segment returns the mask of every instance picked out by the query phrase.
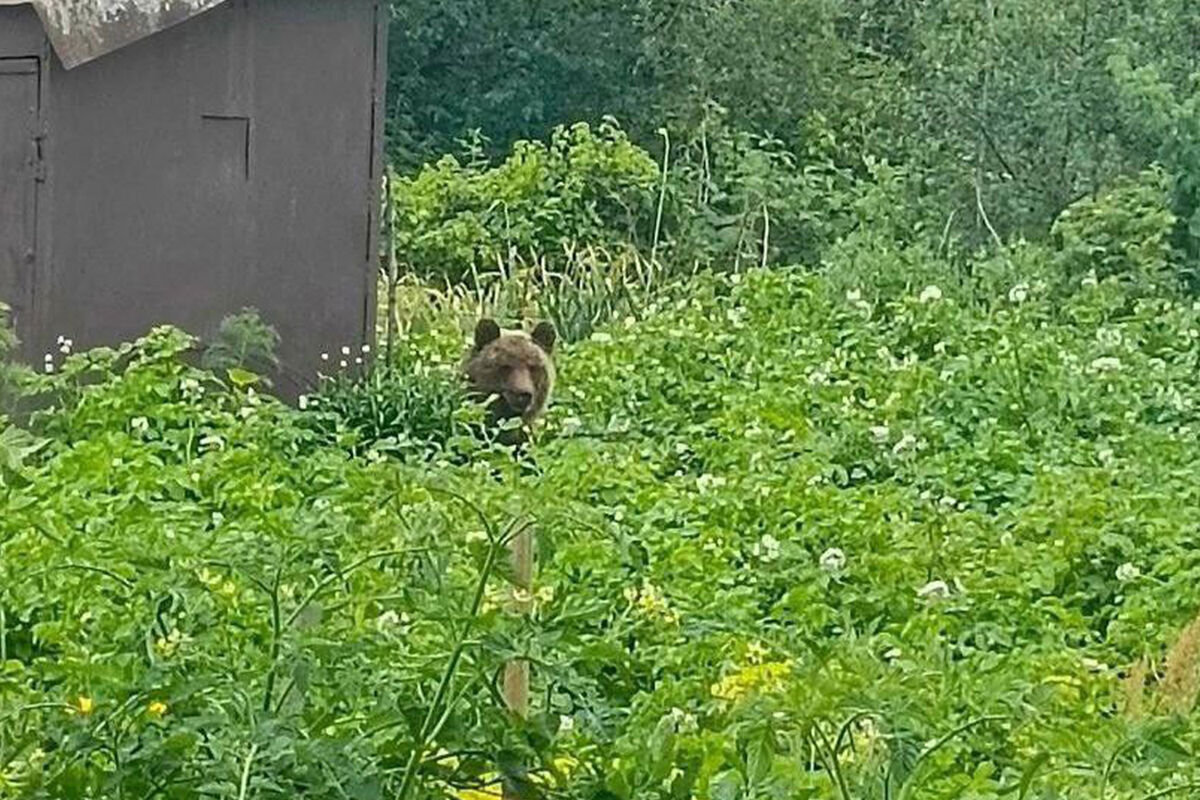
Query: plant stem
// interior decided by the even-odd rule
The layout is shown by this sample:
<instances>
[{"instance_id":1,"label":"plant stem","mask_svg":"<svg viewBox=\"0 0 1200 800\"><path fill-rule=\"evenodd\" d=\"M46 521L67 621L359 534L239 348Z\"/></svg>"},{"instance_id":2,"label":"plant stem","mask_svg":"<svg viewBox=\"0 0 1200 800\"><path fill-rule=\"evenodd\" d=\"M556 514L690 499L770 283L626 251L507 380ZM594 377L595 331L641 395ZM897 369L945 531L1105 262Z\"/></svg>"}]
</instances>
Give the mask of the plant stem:
<instances>
[{"instance_id":1,"label":"plant stem","mask_svg":"<svg viewBox=\"0 0 1200 800\"><path fill-rule=\"evenodd\" d=\"M668 184L670 149L670 140L669 133L665 127L658 129L664 140L664 148L662 170L662 179L657 208L655 226L651 252L651 263L657 263L657 254L661 231L661 225L664 211L665 199Z\"/></svg>"},{"instance_id":2,"label":"plant stem","mask_svg":"<svg viewBox=\"0 0 1200 800\"><path fill-rule=\"evenodd\" d=\"M506 544L502 538L493 537L486 560L478 581L469 614L460 637L449 659L432 702L423 721L418 738L408 760L397 796L398 800L406 800L412 788L416 774L422 760L435 726L440 728L439 717L440 708L448 692L467 644L467 637L482 604L487 585L501 549ZM485 518L489 532L495 530L490 521ZM464 499L465 503L480 513L478 507Z\"/></svg>"},{"instance_id":3,"label":"plant stem","mask_svg":"<svg viewBox=\"0 0 1200 800\"><path fill-rule=\"evenodd\" d=\"M257 750L257 744L252 744L246 758L242 772L238 800L246 800L248 793L250 772Z\"/></svg>"}]
</instances>

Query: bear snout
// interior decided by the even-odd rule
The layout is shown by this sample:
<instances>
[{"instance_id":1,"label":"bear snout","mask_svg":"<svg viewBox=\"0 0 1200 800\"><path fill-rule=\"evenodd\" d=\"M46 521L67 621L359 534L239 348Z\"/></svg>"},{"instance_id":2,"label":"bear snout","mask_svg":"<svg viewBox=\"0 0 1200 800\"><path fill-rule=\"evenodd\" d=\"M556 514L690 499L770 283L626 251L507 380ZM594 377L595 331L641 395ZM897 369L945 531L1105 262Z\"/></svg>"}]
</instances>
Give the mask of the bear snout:
<instances>
[{"instance_id":1,"label":"bear snout","mask_svg":"<svg viewBox=\"0 0 1200 800\"><path fill-rule=\"evenodd\" d=\"M533 396L530 391L519 391L505 392L505 400L512 410L518 413L522 414L529 410L532 403Z\"/></svg>"}]
</instances>

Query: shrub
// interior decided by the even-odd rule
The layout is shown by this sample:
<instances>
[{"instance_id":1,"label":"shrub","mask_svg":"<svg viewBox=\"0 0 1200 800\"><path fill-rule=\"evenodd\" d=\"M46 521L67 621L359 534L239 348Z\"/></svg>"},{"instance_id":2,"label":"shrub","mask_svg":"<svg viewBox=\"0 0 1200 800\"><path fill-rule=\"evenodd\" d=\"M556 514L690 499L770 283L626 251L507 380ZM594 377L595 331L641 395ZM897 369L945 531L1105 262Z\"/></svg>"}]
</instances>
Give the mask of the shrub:
<instances>
[{"instance_id":1,"label":"shrub","mask_svg":"<svg viewBox=\"0 0 1200 800\"><path fill-rule=\"evenodd\" d=\"M222 320L216 333L204 349L201 362L205 369L221 372L227 372L234 369L269 372L279 367L279 361L276 352L280 339L276 330L262 319L256 308L245 308L241 312L228 316Z\"/></svg>"},{"instance_id":2,"label":"shrub","mask_svg":"<svg viewBox=\"0 0 1200 800\"><path fill-rule=\"evenodd\" d=\"M467 433L468 417L464 416L465 397L457 367L461 353L454 353L443 331L427 332L400 331L388 352L373 354L334 353L329 357L330 373L321 377L317 392L300 400L308 414L303 417L305 426L319 433L325 441L360 456L371 452L373 458L385 454L405 459L427 459L446 456L456 435Z\"/></svg>"},{"instance_id":3,"label":"shrub","mask_svg":"<svg viewBox=\"0 0 1200 800\"><path fill-rule=\"evenodd\" d=\"M1173 255L1171 244L1176 218L1170 208L1169 181L1165 173L1158 169L1143 172L1134 177L1122 178L1094 199L1081 200L1066 209L1054 224L1053 231L1059 242L1060 252L1058 260L1064 283L1075 287L1083 276L1093 272L1098 279L1116 278L1123 284L1149 293L1178 284L1178 276L1172 273Z\"/></svg>"},{"instance_id":4,"label":"shrub","mask_svg":"<svg viewBox=\"0 0 1200 800\"><path fill-rule=\"evenodd\" d=\"M565 251L592 246L614 250L643 241L654 210L657 169L649 154L632 144L613 123L604 123L595 130L584 124L555 129L548 143L519 141L506 161L492 168L476 159L463 164L449 155L413 176L393 182L392 199L396 221L395 244L403 268L424 279L459 283L508 264L514 256L556 258Z\"/></svg>"}]
</instances>

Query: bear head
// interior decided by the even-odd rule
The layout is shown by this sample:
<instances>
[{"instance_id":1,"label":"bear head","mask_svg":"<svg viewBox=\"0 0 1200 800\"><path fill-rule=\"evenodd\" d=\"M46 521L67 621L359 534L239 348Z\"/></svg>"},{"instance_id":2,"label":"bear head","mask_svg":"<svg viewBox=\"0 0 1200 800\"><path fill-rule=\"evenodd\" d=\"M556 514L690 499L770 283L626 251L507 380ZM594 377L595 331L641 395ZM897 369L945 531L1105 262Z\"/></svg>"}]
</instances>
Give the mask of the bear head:
<instances>
[{"instance_id":1,"label":"bear head","mask_svg":"<svg viewBox=\"0 0 1200 800\"><path fill-rule=\"evenodd\" d=\"M552 356L557 335L554 326L548 322L540 322L530 334L520 330L503 330L493 319L483 318L476 325L473 344L464 362L464 372L471 394L478 398L495 397L489 408L494 420L521 418L526 424L535 421L546 409L555 380L555 371Z\"/></svg>"}]
</instances>

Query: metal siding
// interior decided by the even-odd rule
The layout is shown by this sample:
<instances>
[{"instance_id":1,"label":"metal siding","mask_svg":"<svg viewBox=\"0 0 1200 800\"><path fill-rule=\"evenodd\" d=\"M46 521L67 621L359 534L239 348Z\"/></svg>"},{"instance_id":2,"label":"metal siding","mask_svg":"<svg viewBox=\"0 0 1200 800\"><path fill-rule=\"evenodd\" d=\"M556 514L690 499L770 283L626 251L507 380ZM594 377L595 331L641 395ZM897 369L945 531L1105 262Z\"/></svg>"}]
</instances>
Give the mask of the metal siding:
<instances>
[{"instance_id":1,"label":"metal siding","mask_svg":"<svg viewBox=\"0 0 1200 800\"><path fill-rule=\"evenodd\" d=\"M375 0L344 0L338 3L285 0L254 0L250 17L257 43L254 67L256 193L253 212L258 225L250 284L257 305L283 336L283 356L290 370L311 376L321 365L320 354L345 345L358 348L369 334L364 286L376 273L364 250L374 231L371 209L378 200L371 171L376 145L370 125L374 87Z\"/></svg>"},{"instance_id":2,"label":"metal siding","mask_svg":"<svg viewBox=\"0 0 1200 800\"><path fill-rule=\"evenodd\" d=\"M17 56L40 55L46 39L42 26L31 6L20 6L10 7L0 6L0 56Z\"/></svg>"},{"instance_id":3,"label":"metal siding","mask_svg":"<svg viewBox=\"0 0 1200 800\"><path fill-rule=\"evenodd\" d=\"M359 345L368 331L374 267L363 242L374 242L378 133L370 126L379 79L374 51L377 33L374 0L235 0L226 6L69 73L57 66L52 75L54 240L51 334L70 335L80 346L110 344L138 336L157 323L171 322L199 335L211 334L222 317L246 305L257 306L282 335L281 356L289 370L279 388L294 395L320 364L319 355L343 344Z\"/></svg>"},{"instance_id":4,"label":"metal siding","mask_svg":"<svg viewBox=\"0 0 1200 800\"><path fill-rule=\"evenodd\" d=\"M11 58L0 55L0 188L0 300L10 306L18 336L23 340L29 339L34 311L36 264L36 199L39 158L37 141L39 96L39 61L35 58Z\"/></svg>"}]
</instances>

